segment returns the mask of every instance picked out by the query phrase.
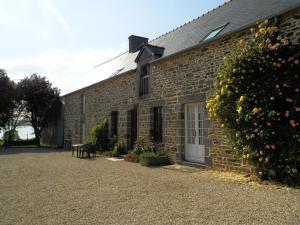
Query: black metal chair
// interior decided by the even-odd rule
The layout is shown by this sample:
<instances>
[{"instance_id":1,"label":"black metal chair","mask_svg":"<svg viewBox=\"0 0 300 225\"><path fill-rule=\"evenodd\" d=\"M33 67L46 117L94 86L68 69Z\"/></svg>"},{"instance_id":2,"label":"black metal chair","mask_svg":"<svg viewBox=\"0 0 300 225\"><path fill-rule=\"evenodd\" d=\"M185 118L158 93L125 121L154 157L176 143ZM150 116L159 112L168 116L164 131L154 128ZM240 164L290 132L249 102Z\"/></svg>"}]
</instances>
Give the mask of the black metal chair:
<instances>
[{"instance_id":1,"label":"black metal chair","mask_svg":"<svg viewBox=\"0 0 300 225\"><path fill-rule=\"evenodd\" d=\"M94 157L96 157L97 149L97 139L96 137L90 145L89 144L88 151L90 157L90 154L93 154Z\"/></svg>"},{"instance_id":2,"label":"black metal chair","mask_svg":"<svg viewBox=\"0 0 300 225\"><path fill-rule=\"evenodd\" d=\"M97 144L97 139L94 139L92 143L86 144L82 146L80 153L80 157L84 158L83 157L85 156L89 158L90 158L91 155L93 155L93 157L96 157L97 149L96 142Z\"/></svg>"}]
</instances>

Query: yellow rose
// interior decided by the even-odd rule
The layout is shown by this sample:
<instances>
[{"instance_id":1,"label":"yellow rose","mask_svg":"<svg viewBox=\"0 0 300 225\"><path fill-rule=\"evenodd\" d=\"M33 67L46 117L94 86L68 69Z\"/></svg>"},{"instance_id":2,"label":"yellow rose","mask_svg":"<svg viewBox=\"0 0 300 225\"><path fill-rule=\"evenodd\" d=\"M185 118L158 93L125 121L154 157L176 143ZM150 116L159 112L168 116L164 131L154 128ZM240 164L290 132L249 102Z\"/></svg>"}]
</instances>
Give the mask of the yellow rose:
<instances>
[{"instance_id":1,"label":"yellow rose","mask_svg":"<svg viewBox=\"0 0 300 225\"><path fill-rule=\"evenodd\" d=\"M255 107L252 112L256 114L257 113L260 111L257 107Z\"/></svg>"},{"instance_id":2,"label":"yellow rose","mask_svg":"<svg viewBox=\"0 0 300 225\"><path fill-rule=\"evenodd\" d=\"M241 96L239 100L239 102L242 102L240 103L244 102L245 98L245 96Z\"/></svg>"},{"instance_id":3,"label":"yellow rose","mask_svg":"<svg viewBox=\"0 0 300 225\"><path fill-rule=\"evenodd\" d=\"M240 106L237 110L238 113L240 114L242 111L242 107Z\"/></svg>"}]
</instances>

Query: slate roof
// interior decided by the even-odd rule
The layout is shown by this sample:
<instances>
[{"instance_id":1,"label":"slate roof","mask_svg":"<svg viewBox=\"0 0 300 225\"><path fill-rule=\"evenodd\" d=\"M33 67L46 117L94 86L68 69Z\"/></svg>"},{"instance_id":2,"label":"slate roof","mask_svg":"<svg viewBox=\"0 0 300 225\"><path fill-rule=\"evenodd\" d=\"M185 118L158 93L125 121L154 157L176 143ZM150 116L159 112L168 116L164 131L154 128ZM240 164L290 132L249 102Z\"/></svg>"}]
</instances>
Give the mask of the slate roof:
<instances>
[{"instance_id":1,"label":"slate roof","mask_svg":"<svg viewBox=\"0 0 300 225\"><path fill-rule=\"evenodd\" d=\"M227 23L226 27L214 38L207 41L211 41L227 34L241 30L254 24L259 21L284 13L300 6L300 0L230 0L216 8L189 22L153 40L149 41L150 45L158 46L164 48L164 55L159 59L162 59L182 51L199 45L202 39L206 37L211 31ZM120 56L96 68L98 73L104 76L103 72L107 73L107 78L114 74L120 75L136 68L135 58L137 57L138 52L133 53L125 52ZM119 70L121 70L116 74L115 73Z\"/></svg>"}]
</instances>

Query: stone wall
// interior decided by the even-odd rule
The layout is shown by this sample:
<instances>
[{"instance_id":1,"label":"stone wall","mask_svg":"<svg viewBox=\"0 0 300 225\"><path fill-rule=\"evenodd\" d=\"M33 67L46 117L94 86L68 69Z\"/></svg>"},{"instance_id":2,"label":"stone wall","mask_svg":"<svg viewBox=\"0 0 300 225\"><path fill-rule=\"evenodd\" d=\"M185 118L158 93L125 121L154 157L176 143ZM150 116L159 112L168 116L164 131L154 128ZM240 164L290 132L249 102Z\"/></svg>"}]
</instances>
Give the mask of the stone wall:
<instances>
[{"instance_id":1,"label":"stone wall","mask_svg":"<svg viewBox=\"0 0 300 225\"><path fill-rule=\"evenodd\" d=\"M73 143L82 142L82 123L85 124L86 134L96 123L101 118L106 117L110 119L110 113L117 110L119 114L118 130L118 134L121 138L128 139L128 110L137 107L138 111L138 135L142 137L150 137L151 108L155 106L163 106L163 142L161 147L168 151L173 160L184 160L184 105L193 102L200 102L205 105L206 98L210 95L215 78L217 69L223 61L223 57L228 54L241 38L249 38L249 27L247 29L224 38L214 41L177 55L151 63L150 90L149 96L138 97L137 85L138 75L136 72L131 72L93 85L65 96L65 137L70 136ZM210 165L215 168L226 170L236 170L248 172L250 167L234 157L230 147L225 143L224 136L224 132L216 122L209 120L206 111L204 126L204 139L206 158L206 164ZM280 29L295 43L300 43L300 10L298 9L283 15L280 19ZM85 95L86 107L84 114L81 107L83 97Z\"/></svg>"},{"instance_id":2,"label":"stone wall","mask_svg":"<svg viewBox=\"0 0 300 225\"><path fill-rule=\"evenodd\" d=\"M73 144L76 143L84 143L86 137L95 124L101 120L99 119L106 117L110 122L111 112L114 111L118 111L118 135L122 138L127 139L127 112L135 106L136 99L135 90L135 75L132 71L128 73L95 84L91 86L64 96L64 100L65 104L64 109L64 127L66 139L71 139ZM82 130L83 128L82 123L85 127L85 137L82 137ZM82 109L83 100L83 96L85 96L85 110Z\"/></svg>"}]
</instances>

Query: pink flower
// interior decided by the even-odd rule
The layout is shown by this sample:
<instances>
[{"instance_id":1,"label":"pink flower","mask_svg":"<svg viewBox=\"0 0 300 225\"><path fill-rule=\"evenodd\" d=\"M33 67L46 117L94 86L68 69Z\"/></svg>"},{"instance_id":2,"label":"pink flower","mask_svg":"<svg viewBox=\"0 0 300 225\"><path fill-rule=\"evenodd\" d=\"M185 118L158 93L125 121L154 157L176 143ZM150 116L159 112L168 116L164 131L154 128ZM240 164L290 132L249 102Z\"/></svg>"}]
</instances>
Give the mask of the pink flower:
<instances>
[{"instance_id":1,"label":"pink flower","mask_svg":"<svg viewBox=\"0 0 300 225\"><path fill-rule=\"evenodd\" d=\"M285 113L285 117L289 117L290 113L291 112L287 111Z\"/></svg>"},{"instance_id":2,"label":"pink flower","mask_svg":"<svg viewBox=\"0 0 300 225\"><path fill-rule=\"evenodd\" d=\"M276 64L277 68L279 68L283 65L280 63L278 63Z\"/></svg>"},{"instance_id":3,"label":"pink flower","mask_svg":"<svg viewBox=\"0 0 300 225\"><path fill-rule=\"evenodd\" d=\"M296 107L295 111L298 112L300 112L300 107Z\"/></svg>"},{"instance_id":4,"label":"pink flower","mask_svg":"<svg viewBox=\"0 0 300 225\"><path fill-rule=\"evenodd\" d=\"M260 155L263 155L264 154L263 151L260 151Z\"/></svg>"},{"instance_id":5,"label":"pink flower","mask_svg":"<svg viewBox=\"0 0 300 225\"><path fill-rule=\"evenodd\" d=\"M271 39L269 38L267 38L266 42L267 44L271 43Z\"/></svg>"},{"instance_id":6,"label":"pink flower","mask_svg":"<svg viewBox=\"0 0 300 225\"><path fill-rule=\"evenodd\" d=\"M266 149L270 149L270 146L268 145L265 146Z\"/></svg>"},{"instance_id":7,"label":"pink flower","mask_svg":"<svg viewBox=\"0 0 300 225\"><path fill-rule=\"evenodd\" d=\"M283 45L287 46L289 43L290 42L286 39L282 39L281 41Z\"/></svg>"},{"instance_id":8,"label":"pink flower","mask_svg":"<svg viewBox=\"0 0 300 225\"><path fill-rule=\"evenodd\" d=\"M269 146L271 147L271 149L275 150L276 148L276 146L274 145Z\"/></svg>"},{"instance_id":9,"label":"pink flower","mask_svg":"<svg viewBox=\"0 0 300 225\"><path fill-rule=\"evenodd\" d=\"M294 62L294 64L299 64L299 60L297 58Z\"/></svg>"},{"instance_id":10,"label":"pink flower","mask_svg":"<svg viewBox=\"0 0 300 225\"><path fill-rule=\"evenodd\" d=\"M290 120L290 124L294 129L296 126L296 122L294 120Z\"/></svg>"},{"instance_id":11,"label":"pink flower","mask_svg":"<svg viewBox=\"0 0 300 225\"><path fill-rule=\"evenodd\" d=\"M270 49L272 48L272 44L270 43L266 46Z\"/></svg>"},{"instance_id":12,"label":"pink flower","mask_svg":"<svg viewBox=\"0 0 300 225\"><path fill-rule=\"evenodd\" d=\"M269 158L265 158L265 162L268 163L269 162Z\"/></svg>"},{"instance_id":13,"label":"pink flower","mask_svg":"<svg viewBox=\"0 0 300 225\"><path fill-rule=\"evenodd\" d=\"M299 88L296 88L295 91L297 94L300 90Z\"/></svg>"},{"instance_id":14,"label":"pink flower","mask_svg":"<svg viewBox=\"0 0 300 225\"><path fill-rule=\"evenodd\" d=\"M271 126L271 123L269 122L267 122L267 126Z\"/></svg>"}]
</instances>

